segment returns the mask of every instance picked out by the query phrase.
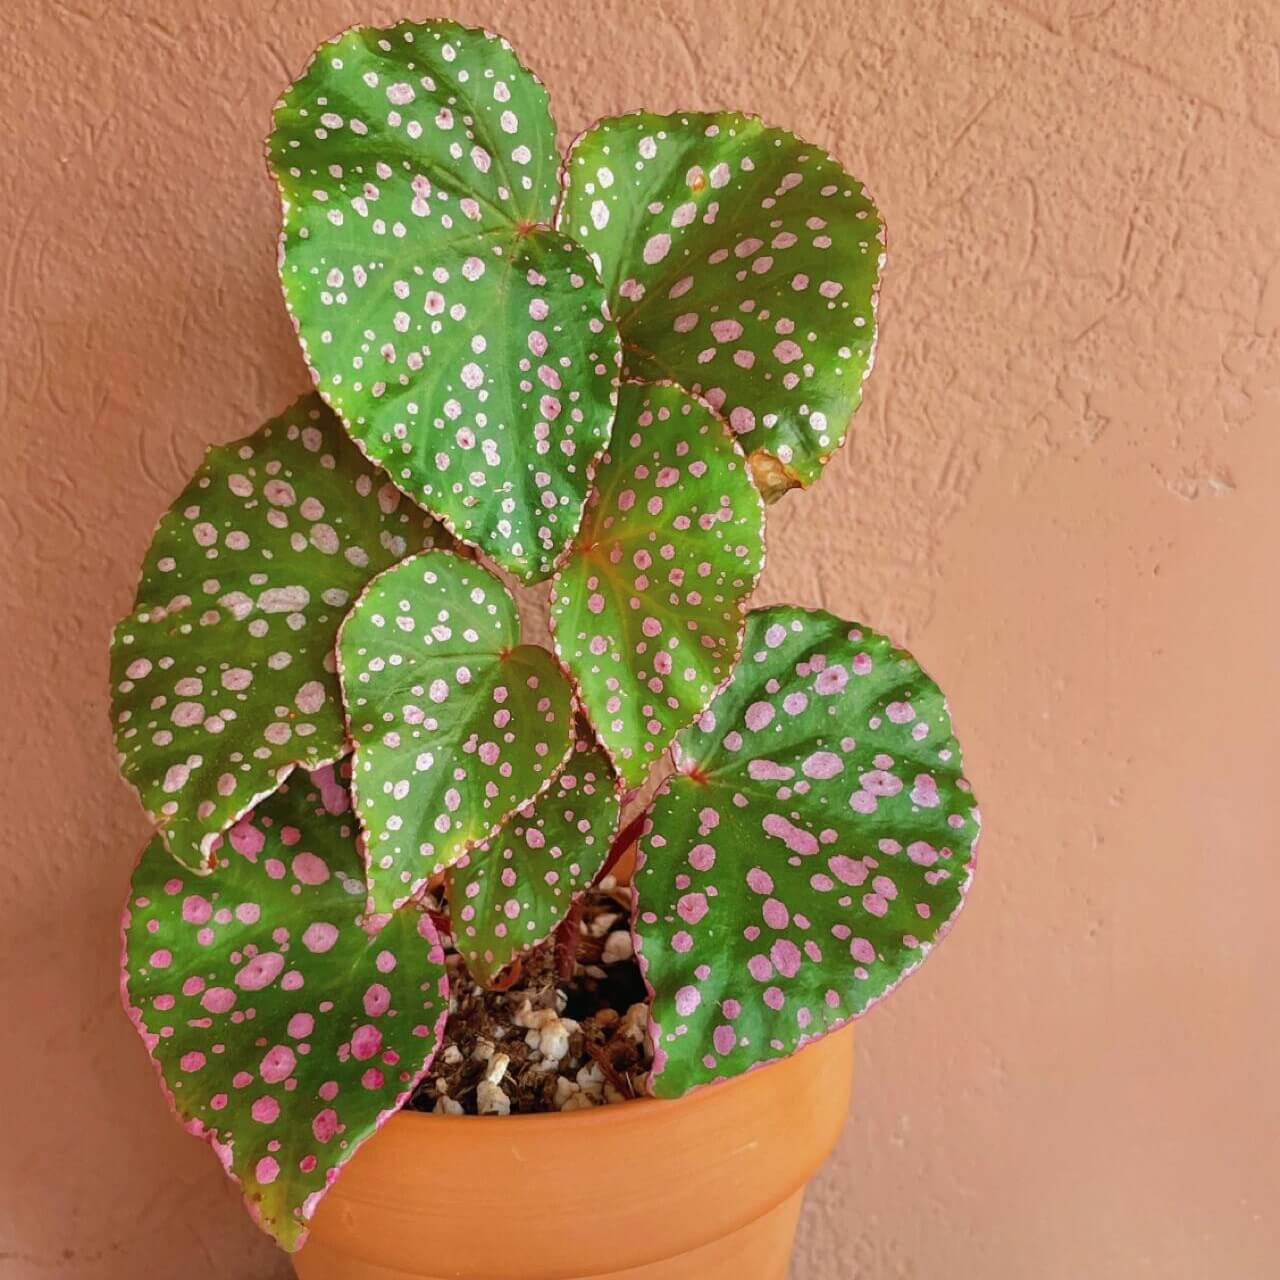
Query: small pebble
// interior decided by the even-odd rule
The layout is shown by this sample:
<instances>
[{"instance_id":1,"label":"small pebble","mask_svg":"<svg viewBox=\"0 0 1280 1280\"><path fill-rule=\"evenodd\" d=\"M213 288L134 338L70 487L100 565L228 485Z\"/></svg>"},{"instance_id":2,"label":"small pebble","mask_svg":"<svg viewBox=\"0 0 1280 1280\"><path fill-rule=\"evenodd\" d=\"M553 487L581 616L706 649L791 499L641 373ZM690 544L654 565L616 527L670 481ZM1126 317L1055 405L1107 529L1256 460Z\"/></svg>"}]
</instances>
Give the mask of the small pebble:
<instances>
[{"instance_id":1,"label":"small pebble","mask_svg":"<svg viewBox=\"0 0 1280 1280\"><path fill-rule=\"evenodd\" d=\"M648 1007L642 1002L633 1003L624 1016L618 1033L637 1044L643 1040L646 1033L648 1020Z\"/></svg>"},{"instance_id":2,"label":"small pebble","mask_svg":"<svg viewBox=\"0 0 1280 1280\"><path fill-rule=\"evenodd\" d=\"M577 1071L576 1081L579 1088L584 1089L598 1090L603 1086L605 1079L603 1072L598 1062L591 1060Z\"/></svg>"},{"instance_id":3,"label":"small pebble","mask_svg":"<svg viewBox=\"0 0 1280 1280\"><path fill-rule=\"evenodd\" d=\"M477 1110L480 1115L509 1115L511 1108L510 1100L498 1085L485 1079L480 1081L477 1087Z\"/></svg>"},{"instance_id":4,"label":"small pebble","mask_svg":"<svg viewBox=\"0 0 1280 1280\"><path fill-rule=\"evenodd\" d=\"M609 934L605 940L602 956L603 963L608 966L632 959L633 949L632 939L628 930L618 930Z\"/></svg>"},{"instance_id":5,"label":"small pebble","mask_svg":"<svg viewBox=\"0 0 1280 1280\"><path fill-rule=\"evenodd\" d=\"M570 1028L567 1023L557 1017L555 1021L544 1025L539 1032L538 1049L544 1059L557 1062L565 1057L569 1050L569 1038Z\"/></svg>"},{"instance_id":6,"label":"small pebble","mask_svg":"<svg viewBox=\"0 0 1280 1280\"><path fill-rule=\"evenodd\" d=\"M536 1010L531 1007L530 1002L526 999L519 1010L513 1015L513 1021L518 1026L533 1029L539 1029L551 1022L559 1019L559 1013L553 1008L541 1008Z\"/></svg>"},{"instance_id":7,"label":"small pebble","mask_svg":"<svg viewBox=\"0 0 1280 1280\"><path fill-rule=\"evenodd\" d=\"M590 936L596 938L602 938L612 930L614 925L622 919L621 913L604 912L594 918L590 923L588 931Z\"/></svg>"}]
</instances>

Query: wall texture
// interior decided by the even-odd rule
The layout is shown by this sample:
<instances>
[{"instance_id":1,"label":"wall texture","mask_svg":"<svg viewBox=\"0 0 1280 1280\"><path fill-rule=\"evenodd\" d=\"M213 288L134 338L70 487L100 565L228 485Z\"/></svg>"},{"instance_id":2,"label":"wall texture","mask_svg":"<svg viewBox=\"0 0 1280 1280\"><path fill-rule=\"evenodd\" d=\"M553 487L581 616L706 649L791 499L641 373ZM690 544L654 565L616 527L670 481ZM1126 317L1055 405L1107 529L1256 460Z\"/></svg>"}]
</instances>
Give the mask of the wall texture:
<instances>
[{"instance_id":1,"label":"wall texture","mask_svg":"<svg viewBox=\"0 0 1280 1280\"><path fill-rule=\"evenodd\" d=\"M745 106L828 146L872 187L891 229L880 360L854 439L813 494L776 507L766 593L868 619L910 644L949 690L988 823L981 868L966 918L920 979L863 1025L855 1112L837 1156L810 1194L796 1280L951 1276L1050 1280L1272 1276L1280 1252L1277 973L1280 833L1276 557L1280 528L1280 16L1265 0L972 0L968 3L619 0L532 4L455 0L453 14L502 29L549 83L566 137L601 114L635 106ZM384 0L44 0L5 11L0 272L4 464L0 471L0 706L4 707L6 854L0 886L0 1134L0 1275L7 1280L269 1280L287 1269L239 1210L208 1152L172 1125L116 998L116 915L145 824L114 772L105 707L107 630L125 609L152 523L211 442L245 434L306 384L274 275L276 212L260 142L275 94L319 39L356 20L393 17Z\"/></svg>"}]
</instances>

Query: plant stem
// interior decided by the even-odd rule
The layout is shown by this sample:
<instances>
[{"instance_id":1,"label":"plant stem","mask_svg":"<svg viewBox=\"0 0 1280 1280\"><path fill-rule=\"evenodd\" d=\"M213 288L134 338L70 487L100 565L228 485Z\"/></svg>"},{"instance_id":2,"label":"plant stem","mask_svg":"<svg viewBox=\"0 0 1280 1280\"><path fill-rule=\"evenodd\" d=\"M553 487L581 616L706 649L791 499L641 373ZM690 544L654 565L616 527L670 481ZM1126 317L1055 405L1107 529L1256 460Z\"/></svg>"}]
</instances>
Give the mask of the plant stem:
<instances>
[{"instance_id":1,"label":"plant stem","mask_svg":"<svg viewBox=\"0 0 1280 1280\"><path fill-rule=\"evenodd\" d=\"M638 814L624 827L619 832L612 843L609 853L593 881L593 886L599 884L615 867L623 855L638 839L643 832L645 822L648 815L646 810Z\"/></svg>"}]
</instances>

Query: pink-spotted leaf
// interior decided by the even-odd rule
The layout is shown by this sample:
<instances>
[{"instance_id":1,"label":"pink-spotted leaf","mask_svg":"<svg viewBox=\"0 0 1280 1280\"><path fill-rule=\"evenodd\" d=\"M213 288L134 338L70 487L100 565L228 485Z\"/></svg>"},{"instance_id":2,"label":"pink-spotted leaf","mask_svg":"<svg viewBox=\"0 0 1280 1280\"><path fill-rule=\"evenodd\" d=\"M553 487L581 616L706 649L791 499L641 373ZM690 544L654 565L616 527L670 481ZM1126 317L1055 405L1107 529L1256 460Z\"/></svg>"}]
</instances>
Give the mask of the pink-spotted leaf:
<instances>
[{"instance_id":1,"label":"pink-spotted leaf","mask_svg":"<svg viewBox=\"0 0 1280 1280\"><path fill-rule=\"evenodd\" d=\"M625 383L621 390L616 431L597 473L597 486L573 552L554 578L551 614L557 651L574 676L585 709L625 784L637 787L678 730L692 722L731 673L741 642L745 604L764 564L763 507L736 443L711 411L673 384Z\"/></svg>"},{"instance_id":2,"label":"pink-spotted leaf","mask_svg":"<svg viewBox=\"0 0 1280 1280\"><path fill-rule=\"evenodd\" d=\"M876 293L884 250L880 218L866 191L823 150L739 113L680 113L664 116L644 112L605 120L576 140L566 165L558 227L579 239L599 264L622 340L626 375L651 380L670 378L701 395L724 413L750 458L757 482L768 498L813 482L843 440L873 361Z\"/></svg>"},{"instance_id":3,"label":"pink-spotted leaf","mask_svg":"<svg viewBox=\"0 0 1280 1280\"><path fill-rule=\"evenodd\" d=\"M300 772L229 831L217 871L199 879L173 862L157 838L147 847L134 874L124 920L123 992L127 1010L151 1055L178 1119L188 1131L209 1141L226 1171L240 1184L250 1213L286 1250L300 1248L316 1205L347 1160L401 1104L431 1062L448 1011L444 955L427 916L410 907L374 927L361 919L365 893L364 869L346 788L329 766L309 776Z\"/></svg>"},{"instance_id":4,"label":"pink-spotted leaf","mask_svg":"<svg viewBox=\"0 0 1280 1280\"><path fill-rule=\"evenodd\" d=\"M637 938L641 966L653 993L654 1091L668 1097L781 1057L862 1013L914 970L951 925L970 882L979 821L943 695L912 658L880 635L825 613L780 606L751 613L741 662L732 680L699 721L677 740L678 771L658 795L641 846Z\"/></svg>"},{"instance_id":5,"label":"pink-spotted leaf","mask_svg":"<svg viewBox=\"0 0 1280 1280\"><path fill-rule=\"evenodd\" d=\"M339 638L339 672L355 751L353 789L367 844L372 909L385 911L401 904L434 875L455 863L470 848L490 838L516 809L533 799L550 783L572 749L572 691L551 653L540 647L521 643L517 607L501 583L477 564L447 552L428 552L400 563L372 582L343 623Z\"/></svg>"},{"instance_id":6,"label":"pink-spotted leaf","mask_svg":"<svg viewBox=\"0 0 1280 1280\"><path fill-rule=\"evenodd\" d=\"M520 809L491 842L468 853L450 872L450 911L456 944L475 980L489 984L516 958L547 938L565 917L576 897L588 887L609 853L621 808L608 758L598 746L578 740L574 755L549 789Z\"/></svg>"},{"instance_id":7,"label":"pink-spotted leaf","mask_svg":"<svg viewBox=\"0 0 1280 1280\"><path fill-rule=\"evenodd\" d=\"M567 236L549 228L558 191L558 157L546 90L499 36L444 21L351 29L323 47L278 104L268 152L284 205L280 268L285 297L318 387L363 448L405 492L525 581L544 577L579 525L594 461L610 435L619 355L616 330L605 314L603 288L589 256Z\"/></svg>"},{"instance_id":8,"label":"pink-spotted leaf","mask_svg":"<svg viewBox=\"0 0 1280 1280\"><path fill-rule=\"evenodd\" d=\"M451 541L444 529L405 499L362 456L318 396L310 395L241 441L210 449L201 467L158 526L144 563L134 611L115 628L111 658L112 714L121 768L176 858L191 868L204 869L220 832L278 785L296 764L312 769L343 754L345 733L333 653L338 626L350 603L372 576L409 552Z\"/></svg>"}]
</instances>

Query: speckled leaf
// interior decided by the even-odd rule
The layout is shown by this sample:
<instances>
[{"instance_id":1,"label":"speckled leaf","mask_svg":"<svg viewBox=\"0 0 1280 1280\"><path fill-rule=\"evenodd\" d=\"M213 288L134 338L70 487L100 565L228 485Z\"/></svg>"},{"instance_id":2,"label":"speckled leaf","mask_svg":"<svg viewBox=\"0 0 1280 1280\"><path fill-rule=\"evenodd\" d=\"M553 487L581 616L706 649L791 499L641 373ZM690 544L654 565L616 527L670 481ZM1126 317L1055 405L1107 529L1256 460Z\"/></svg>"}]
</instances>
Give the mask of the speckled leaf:
<instances>
[{"instance_id":1,"label":"speckled leaf","mask_svg":"<svg viewBox=\"0 0 1280 1280\"><path fill-rule=\"evenodd\" d=\"M763 508L738 447L714 414L675 386L628 383L622 387L615 436L597 474L597 485L573 555L556 575L551 606L557 651L576 679L584 706L626 785L636 787L675 734L703 710L731 672L739 650L745 603L763 566Z\"/></svg>"},{"instance_id":2,"label":"speckled leaf","mask_svg":"<svg viewBox=\"0 0 1280 1280\"><path fill-rule=\"evenodd\" d=\"M318 386L364 449L402 489L509 570L525 579L544 577L579 525L593 462L607 441L612 421L618 358L617 332L604 313L604 290L586 252L549 226L558 190L555 136L546 91L501 38L449 22L403 23L386 29L356 28L324 46L277 106L269 155L282 195L281 274L285 296Z\"/></svg>"},{"instance_id":3,"label":"speckled leaf","mask_svg":"<svg viewBox=\"0 0 1280 1280\"><path fill-rule=\"evenodd\" d=\"M512 960L548 937L566 915L575 897L587 888L608 855L621 807L607 756L598 746L579 740L572 758L548 790L518 811L497 836L484 847L472 850L451 870L449 899L455 941L472 977L489 984Z\"/></svg>"},{"instance_id":4,"label":"speckled leaf","mask_svg":"<svg viewBox=\"0 0 1280 1280\"><path fill-rule=\"evenodd\" d=\"M353 790L367 841L373 907L383 911L404 902L430 877L455 863L468 849L490 838L510 815L549 784L572 749L572 693L552 654L537 646L521 644L516 606L500 582L478 565L447 552L429 552L405 561L373 581L344 622L339 637L340 675L355 752Z\"/></svg>"},{"instance_id":5,"label":"speckled leaf","mask_svg":"<svg viewBox=\"0 0 1280 1280\"><path fill-rule=\"evenodd\" d=\"M318 397L311 395L242 441L210 449L199 471L159 524L143 566L134 612L115 628L111 660L112 713L121 766L174 855L187 867L204 868L218 833L276 787L296 763L312 768L343 753L345 734L333 655L337 628L350 602L373 575L409 552L450 540L442 528L409 502L368 464Z\"/></svg>"},{"instance_id":6,"label":"speckled leaf","mask_svg":"<svg viewBox=\"0 0 1280 1280\"><path fill-rule=\"evenodd\" d=\"M739 113L688 113L665 116L642 113L604 120L576 141L565 170L565 193L557 222L596 256L623 340L625 372L632 377L676 380L723 411L749 455L757 481L768 498L813 482L842 441L873 361L876 292L883 253L882 229L876 209L864 189L821 149Z\"/></svg>"},{"instance_id":7,"label":"speckled leaf","mask_svg":"<svg viewBox=\"0 0 1280 1280\"><path fill-rule=\"evenodd\" d=\"M346 788L328 767L310 776L299 773L230 831L222 864L212 876L197 878L175 865L157 838L146 849L133 877L124 923L123 992L127 1009L157 1067L170 1102L187 1131L208 1140L228 1173L240 1184L252 1215L288 1250L301 1246L316 1203L350 1156L399 1106L430 1063L448 1010L444 957L428 918L411 907L393 915L376 931L359 920L365 894L364 869Z\"/></svg>"},{"instance_id":8,"label":"speckled leaf","mask_svg":"<svg viewBox=\"0 0 1280 1280\"><path fill-rule=\"evenodd\" d=\"M780 1057L865 1011L915 969L950 926L970 882L979 821L943 696L910 656L876 633L828 614L785 607L752 612L738 672L701 719L677 741L678 772L658 795L642 845L637 928L641 963L654 994L655 1092L669 1097Z\"/></svg>"}]
</instances>

